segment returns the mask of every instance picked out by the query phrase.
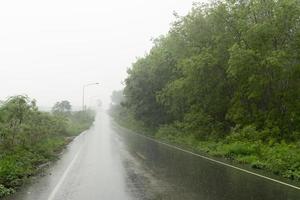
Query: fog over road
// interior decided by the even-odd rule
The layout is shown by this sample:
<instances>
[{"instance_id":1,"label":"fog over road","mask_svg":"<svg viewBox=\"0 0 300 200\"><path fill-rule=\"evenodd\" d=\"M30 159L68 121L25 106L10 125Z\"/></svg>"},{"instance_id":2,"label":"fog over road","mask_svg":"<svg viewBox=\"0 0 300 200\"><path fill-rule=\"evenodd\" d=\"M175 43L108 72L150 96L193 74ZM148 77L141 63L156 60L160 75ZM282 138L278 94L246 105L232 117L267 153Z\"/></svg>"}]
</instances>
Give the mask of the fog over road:
<instances>
[{"instance_id":1,"label":"fog over road","mask_svg":"<svg viewBox=\"0 0 300 200\"><path fill-rule=\"evenodd\" d=\"M241 199L288 200L300 199L300 193L298 189L243 172L202 158L131 133L127 130L117 126L105 112L99 112L93 127L76 138L63 153L60 159L51 166L44 177L40 177L11 198L15 200L99 200L160 199L195 199L200 200Z\"/></svg>"}]
</instances>

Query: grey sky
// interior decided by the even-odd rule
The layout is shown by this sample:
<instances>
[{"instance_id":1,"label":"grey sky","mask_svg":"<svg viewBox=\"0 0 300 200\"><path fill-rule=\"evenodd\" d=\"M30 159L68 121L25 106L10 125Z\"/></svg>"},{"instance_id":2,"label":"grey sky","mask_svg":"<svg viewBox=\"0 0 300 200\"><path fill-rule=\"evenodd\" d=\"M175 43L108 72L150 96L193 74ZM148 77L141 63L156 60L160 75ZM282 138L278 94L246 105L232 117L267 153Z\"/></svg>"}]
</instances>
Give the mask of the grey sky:
<instances>
[{"instance_id":1,"label":"grey sky","mask_svg":"<svg viewBox=\"0 0 300 200\"><path fill-rule=\"evenodd\" d=\"M87 91L87 103L92 102L91 97L100 96L104 102L108 102L111 91L122 87L121 82L126 76L126 70L137 57L145 54L152 46L151 39L167 32L170 24L174 19L172 14L174 10L181 15L186 14L192 6L192 0L132 0L114 1L92 0L53 0L49 1L37 0L9 0L0 2L0 99L4 99L9 96L19 94L27 94L31 97L37 99L39 105L50 106L59 100L69 99L73 105L81 105L82 84L97 81L101 83L101 87L90 87Z\"/></svg>"}]
</instances>

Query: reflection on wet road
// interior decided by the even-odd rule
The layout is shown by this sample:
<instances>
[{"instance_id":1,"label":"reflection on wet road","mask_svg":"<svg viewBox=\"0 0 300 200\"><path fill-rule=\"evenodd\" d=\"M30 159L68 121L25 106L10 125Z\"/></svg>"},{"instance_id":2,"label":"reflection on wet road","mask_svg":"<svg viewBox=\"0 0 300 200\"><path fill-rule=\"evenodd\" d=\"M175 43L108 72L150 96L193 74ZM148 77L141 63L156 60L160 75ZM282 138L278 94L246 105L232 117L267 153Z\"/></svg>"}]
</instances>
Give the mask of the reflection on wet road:
<instances>
[{"instance_id":1,"label":"reflection on wet road","mask_svg":"<svg viewBox=\"0 0 300 200\"><path fill-rule=\"evenodd\" d=\"M53 164L48 171L46 176L39 178L19 192L11 199L16 200L24 199L29 200L121 200L137 199L154 200L162 199L179 200L183 199L200 200L233 200L238 199L269 200L296 200L300 199L300 190L284 185L206 160L196 156L153 141L141 136L131 133L127 130L119 127L105 114L101 112L97 116L93 127L75 139L66 150L59 161Z\"/></svg>"}]
</instances>

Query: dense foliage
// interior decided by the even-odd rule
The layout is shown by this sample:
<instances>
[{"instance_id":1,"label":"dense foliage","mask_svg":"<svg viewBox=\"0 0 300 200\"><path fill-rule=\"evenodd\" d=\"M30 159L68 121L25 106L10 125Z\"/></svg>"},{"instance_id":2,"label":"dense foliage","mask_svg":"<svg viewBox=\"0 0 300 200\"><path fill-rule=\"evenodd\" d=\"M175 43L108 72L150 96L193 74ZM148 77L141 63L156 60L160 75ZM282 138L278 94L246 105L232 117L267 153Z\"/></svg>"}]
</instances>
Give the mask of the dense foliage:
<instances>
[{"instance_id":1,"label":"dense foliage","mask_svg":"<svg viewBox=\"0 0 300 200\"><path fill-rule=\"evenodd\" d=\"M3 102L0 107L0 197L4 196L13 192L15 188L21 185L26 178L36 173L40 165L56 157L58 152L68 141L69 136L75 135L88 128L91 124L93 120L93 114L86 112L71 112L71 108L66 110L55 111L53 114L39 111L34 100L32 100L25 96L14 96ZM71 105L69 104L65 104L66 100L63 105ZM58 104L53 107L56 108Z\"/></svg>"},{"instance_id":2,"label":"dense foliage","mask_svg":"<svg viewBox=\"0 0 300 200\"><path fill-rule=\"evenodd\" d=\"M178 16L167 35L155 40L154 46L146 56L138 59L128 71L124 93L126 100L122 103L126 112L149 128L159 128L157 136L163 138L171 138L182 143L180 139L185 138L203 146L200 141L210 141L216 145L208 150L212 152L218 150L218 145L223 147L230 152L226 146L235 145L237 149L242 148L253 148L261 150L244 154L249 157L246 163L260 162L262 166L267 168L277 173L285 174L289 171L288 177L300 179L300 156L293 157L293 164L282 158L290 152L299 152L300 126L300 2L295 0L225 0L208 5L195 5L189 14L183 17ZM277 155L272 164L267 165L273 152ZM278 171L269 168L281 163L283 167ZM232 153L230 157L236 158L243 155ZM225 156L226 152L219 149Z\"/></svg>"}]
</instances>

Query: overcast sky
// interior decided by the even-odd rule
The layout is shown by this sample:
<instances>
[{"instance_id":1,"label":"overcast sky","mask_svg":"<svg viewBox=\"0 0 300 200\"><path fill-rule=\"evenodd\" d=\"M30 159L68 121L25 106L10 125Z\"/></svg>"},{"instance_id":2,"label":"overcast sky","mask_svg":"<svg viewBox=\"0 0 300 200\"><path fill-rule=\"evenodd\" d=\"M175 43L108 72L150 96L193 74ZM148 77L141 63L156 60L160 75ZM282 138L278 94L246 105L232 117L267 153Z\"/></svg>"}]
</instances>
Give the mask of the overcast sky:
<instances>
[{"instance_id":1,"label":"overcast sky","mask_svg":"<svg viewBox=\"0 0 300 200\"><path fill-rule=\"evenodd\" d=\"M96 99L95 95L100 97L107 104L111 91L122 87L121 82L126 76L126 70L136 58L145 54L152 46L151 39L167 32L173 19L173 10L181 15L185 15L191 9L193 0L121 0L117 1L101 0L53 0L49 1L37 0L2 0L0 6L0 100L12 95L25 94L37 100L39 106L52 106L57 100L70 100L73 106L81 106L82 85L91 82L101 82L100 87L88 87L86 100L87 104Z\"/></svg>"}]
</instances>

